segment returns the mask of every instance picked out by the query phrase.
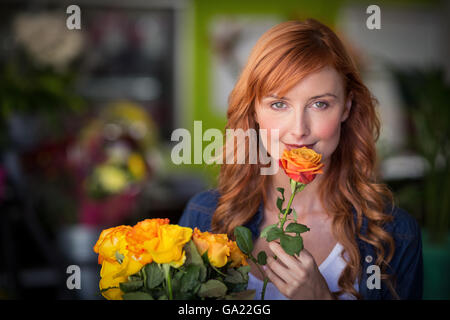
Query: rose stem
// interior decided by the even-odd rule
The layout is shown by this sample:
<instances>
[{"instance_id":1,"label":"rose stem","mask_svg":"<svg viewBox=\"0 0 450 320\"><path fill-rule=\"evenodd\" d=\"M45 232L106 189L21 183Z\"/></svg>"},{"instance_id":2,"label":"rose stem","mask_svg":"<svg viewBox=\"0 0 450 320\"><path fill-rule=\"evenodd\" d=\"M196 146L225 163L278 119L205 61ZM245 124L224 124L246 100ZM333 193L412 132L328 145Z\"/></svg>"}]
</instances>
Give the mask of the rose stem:
<instances>
[{"instance_id":1,"label":"rose stem","mask_svg":"<svg viewBox=\"0 0 450 320\"><path fill-rule=\"evenodd\" d=\"M165 276L167 283L169 298L169 300L173 300L172 288L170 272L170 265L168 264L163 264L163 268Z\"/></svg>"},{"instance_id":2,"label":"rose stem","mask_svg":"<svg viewBox=\"0 0 450 320\"><path fill-rule=\"evenodd\" d=\"M296 187L292 193L290 198L286 209L285 210L283 217L281 221L281 228L283 231L283 227L286 220L287 216L288 213L294 197L296 193Z\"/></svg>"}]
</instances>

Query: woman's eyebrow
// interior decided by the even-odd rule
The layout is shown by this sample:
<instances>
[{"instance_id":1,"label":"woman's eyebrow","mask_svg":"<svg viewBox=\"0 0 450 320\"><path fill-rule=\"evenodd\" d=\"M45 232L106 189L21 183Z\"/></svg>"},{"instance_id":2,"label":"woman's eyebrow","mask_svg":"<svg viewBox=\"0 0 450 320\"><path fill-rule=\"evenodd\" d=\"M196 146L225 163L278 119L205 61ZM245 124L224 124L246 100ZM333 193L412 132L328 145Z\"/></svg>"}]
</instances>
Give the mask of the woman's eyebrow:
<instances>
[{"instance_id":1,"label":"woman's eyebrow","mask_svg":"<svg viewBox=\"0 0 450 320\"><path fill-rule=\"evenodd\" d=\"M333 97L337 99L338 98L335 94L329 93L326 93L322 94L315 96L309 98L308 101L315 99L322 98L328 96L329 96ZM289 101L290 99L286 97L279 97L275 94L271 94L271 95L264 97L263 99L269 98L273 98L282 100L286 100Z\"/></svg>"},{"instance_id":2,"label":"woman's eyebrow","mask_svg":"<svg viewBox=\"0 0 450 320\"><path fill-rule=\"evenodd\" d=\"M320 95L314 96L309 98L308 101L311 100L321 98L328 96L329 96L333 97L337 99L338 98L335 94L329 93L325 93Z\"/></svg>"},{"instance_id":3,"label":"woman's eyebrow","mask_svg":"<svg viewBox=\"0 0 450 320\"><path fill-rule=\"evenodd\" d=\"M283 100L290 100L289 98L285 97L279 97L275 94L271 94L269 95L264 97L263 99L271 98Z\"/></svg>"}]
</instances>

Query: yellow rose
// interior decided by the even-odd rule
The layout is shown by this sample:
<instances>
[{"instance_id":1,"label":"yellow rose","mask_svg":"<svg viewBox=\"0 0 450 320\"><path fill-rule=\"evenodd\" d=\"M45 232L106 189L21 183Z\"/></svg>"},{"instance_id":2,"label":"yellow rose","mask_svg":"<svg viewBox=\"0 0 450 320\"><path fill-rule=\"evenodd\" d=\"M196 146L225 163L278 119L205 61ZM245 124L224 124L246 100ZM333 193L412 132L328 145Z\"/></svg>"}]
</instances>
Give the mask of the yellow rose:
<instances>
[{"instance_id":1,"label":"yellow rose","mask_svg":"<svg viewBox=\"0 0 450 320\"><path fill-rule=\"evenodd\" d=\"M128 281L126 277L111 278L113 277L104 277L106 278L101 278L99 285L100 290L109 289L101 292L101 293L106 299L111 300L123 300L122 296L123 292L119 289L119 283Z\"/></svg>"},{"instance_id":2,"label":"yellow rose","mask_svg":"<svg viewBox=\"0 0 450 320\"><path fill-rule=\"evenodd\" d=\"M200 254L203 255L207 251L208 258L211 264L216 267L223 267L227 263L230 252L230 248L228 245L228 238L226 234L214 234L207 232L200 232L196 227L193 236L193 240Z\"/></svg>"},{"instance_id":3,"label":"yellow rose","mask_svg":"<svg viewBox=\"0 0 450 320\"><path fill-rule=\"evenodd\" d=\"M248 264L247 260L247 256L240 250L235 241L233 241L229 240L228 245L230 249L230 254L229 261L231 261L230 267L237 267L249 265Z\"/></svg>"},{"instance_id":4,"label":"yellow rose","mask_svg":"<svg viewBox=\"0 0 450 320\"><path fill-rule=\"evenodd\" d=\"M100 274L102 278L106 277L113 278L123 277L127 277L136 273L144 266L139 262L134 259L126 255L122 263L116 262L112 263L106 260L103 262Z\"/></svg>"},{"instance_id":5,"label":"yellow rose","mask_svg":"<svg viewBox=\"0 0 450 320\"><path fill-rule=\"evenodd\" d=\"M185 257L183 249L184 245L191 239L192 233L192 229L175 225L166 224L160 226L158 230L158 237L149 240L144 242L144 247L149 253L155 262L161 264L166 263L170 263L174 266L180 266L184 263Z\"/></svg>"},{"instance_id":6,"label":"yellow rose","mask_svg":"<svg viewBox=\"0 0 450 320\"><path fill-rule=\"evenodd\" d=\"M94 251L99 254L99 263L103 264L100 273L101 279L99 284L101 289L111 288L101 293L105 298L115 300L122 298L122 294L119 288L119 282L126 282L129 276L138 272L143 266L143 264L136 260L129 252L127 248L128 244L126 237L132 228L128 226L117 226L119 227L110 228L103 231L94 247Z\"/></svg>"},{"instance_id":7,"label":"yellow rose","mask_svg":"<svg viewBox=\"0 0 450 320\"><path fill-rule=\"evenodd\" d=\"M169 219L146 219L136 224L127 234L128 249L131 254L139 261L143 264L147 264L153 261L152 257L148 251L144 247L144 243L159 236L159 229L161 225L169 224Z\"/></svg>"},{"instance_id":8,"label":"yellow rose","mask_svg":"<svg viewBox=\"0 0 450 320\"><path fill-rule=\"evenodd\" d=\"M121 263L117 262L110 262L104 259L100 273L101 279L99 284L101 290L108 288L111 288L101 293L104 297L111 300L115 300L122 299L122 293L119 287L119 283L127 281L129 276L138 272L144 266L134 259L126 255Z\"/></svg>"},{"instance_id":9,"label":"yellow rose","mask_svg":"<svg viewBox=\"0 0 450 320\"><path fill-rule=\"evenodd\" d=\"M98 253L98 263L102 264L103 260L106 260L110 262L116 262L116 251L124 256L128 254L126 235L131 229L131 227L122 225L122 226L113 227L102 231L97 242L94 247L94 252Z\"/></svg>"}]
</instances>

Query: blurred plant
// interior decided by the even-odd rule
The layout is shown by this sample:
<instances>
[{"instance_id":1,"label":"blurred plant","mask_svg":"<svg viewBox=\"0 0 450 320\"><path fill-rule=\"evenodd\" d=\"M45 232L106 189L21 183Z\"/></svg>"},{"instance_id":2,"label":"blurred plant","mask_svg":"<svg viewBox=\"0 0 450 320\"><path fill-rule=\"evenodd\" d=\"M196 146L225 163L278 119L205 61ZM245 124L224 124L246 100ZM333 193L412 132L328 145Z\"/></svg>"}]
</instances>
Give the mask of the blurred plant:
<instances>
[{"instance_id":1,"label":"blurred plant","mask_svg":"<svg viewBox=\"0 0 450 320\"><path fill-rule=\"evenodd\" d=\"M79 31L68 30L65 24L65 18L64 14L45 13L17 15L13 20L12 26L13 42L7 43L0 52L0 147L8 142L7 138L8 119L14 114L25 114L44 117L55 130L61 123L60 118L71 112L80 111L84 105L83 99L73 91L77 74L74 70L73 64L82 51L83 45L83 34Z\"/></svg>"},{"instance_id":2,"label":"blurred plant","mask_svg":"<svg viewBox=\"0 0 450 320\"><path fill-rule=\"evenodd\" d=\"M424 224L430 235L430 240L436 243L445 240L449 229L450 203L450 170L449 166L450 150L450 109L447 104L450 99L450 87L444 80L444 71L440 69L404 71L392 68L393 73L398 83L402 97L408 113L411 118L414 132L410 138L411 147L427 161L429 166L425 173L422 190L417 189L413 191L409 186L407 191L410 195L421 198L424 210Z\"/></svg>"},{"instance_id":3,"label":"blurred plant","mask_svg":"<svg viewBox=\"0 0 450 320\"><path fill-rule=\"evenodd\" d=\"M79 214L82 223L101 225L113 225L122 223L124 218L132 213L133 206L145 182L152 178L154 174L158 169L158 152L157 144L159 139L156 125L146 111L139 105L130 102L122 101L105 106L99 116L90 121L81 131L78 138L69 151L69 162L77 179L79 201L81 205Z\"/></svg>"},{"instance_id":4,"label":"blurred plant","mask_svg":"<svg viewBox=\"0 0 450 320\"><path fill-rule=\"evenodd\" d=\"M81 52L84 43L81 31L75 30L69 30L66 26L66 15L59 13L45 12L37 14L21 14L16 17L13 23L14 34L18 43L22 46L38 65L43 66L52 66L56 71L64 72L70 64Z\"/></svg>"},{"instance_id":5,"label":"blurred plant","mask_svg":"<svg viewBox=\"0 0 450 320\"><path fill-rule=\"evenodd\" d=\"M111 157L101 164L95 167L92 174L86 179L86 187L90 196L93 198L101 199L110 195L119 193L123 191L135 182L143 181L147 174L147 167L142 156L138 153L127 150L123 151L128 154L124 159L115 159ZM120 148L127 148L125 147L117 147Z\"/></svg>"}]
</instances>

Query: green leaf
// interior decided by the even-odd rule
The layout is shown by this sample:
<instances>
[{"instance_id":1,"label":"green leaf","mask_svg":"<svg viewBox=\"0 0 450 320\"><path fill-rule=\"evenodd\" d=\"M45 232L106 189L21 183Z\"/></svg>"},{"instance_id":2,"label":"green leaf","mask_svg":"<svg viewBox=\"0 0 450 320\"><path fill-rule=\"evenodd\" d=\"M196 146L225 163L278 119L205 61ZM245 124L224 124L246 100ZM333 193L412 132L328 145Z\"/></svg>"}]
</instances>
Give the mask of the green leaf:
<instances>
[{"instance_id":1,"label":"green leaf","mask_svg":"<svg viewBox=\"0 0 450 320\"><path fill-rule=\"evenodd\" d=\"M181 267L180 269L176 270L176 271L173 276L172 281L172 290L175 292L180 291L181 283L181 278L184 276L185 272Z\"/></svg>"},{"instance_id":2,"label":"green leaf","mask_svg":"<svg viewBox=\"0 0 450 320\"><path fill-rule=\"evenodd\" d=\"M137 281L132 281L124 282L119 284L120 290L126 293L131 292L137 291L143 287L143 280L135 280Z\"/></svg>"},{"instance_id":3,"label":"green leaf","mask_svg":"<svg viewBox=\"0 0 450 320\"><path fill-rule=\"evenodd\" d=\"M226 282L234 284L237 284L246 282L245 278L243 277L242 273L236 270L231 268L232 269L229 269L227 274L224 280Z\"/></svg>"},{"instance_id":4,"label":"green leaf","mask_svg":"<svg viewBox=\"0 0 450 320\"><path fill-rule=\"evenodd\" d=\"M152 296L150 294L143 292L137 291L139 292L134 292L124 293L122 297L123 297L124 300L154 300Z\"/></svg>"},{"instance_id":5,"label":"green leaf","mask_svg":"<svg viewBox=\"0 0 450 320\"><path fill-rule=\"evenodd\" d=\"M249 265L245 265L247 266L242 266L237 269L244 277L246 279L248 279L248 273L249 273L251 269Z\"/></svg>"},{"instance_id":6,"label":"green leaf","mask_svg":"<svg viewBox=\"0 0 450 320\"><path fill-rule=\"evenodd\" d=\"M266 238L267 242L270 242L280 238L283 234L283 232L280 228L276 227L275 228L271 228L267 233L267 237Z\"/></svg>"},{"instance_id":7,"label":"green leaf","mask_svg":"<svg viewBox=\"0 0 450 320\"><path fill-rule=\"evenodd\" d=\"M203 263L201 256L199 253L195 244L191 239L184 247L184 249L186 253L186 258L185 265L194 264L198 265L202 265Z\"/></svg>"},{"instance_id":8,"label":"green leaf","mask_svg":"<svg viewBox=\"0 0 450 320\"><path fill-rule=\"evenodd\" d=\"M187 292L193 289L199 282L198 280L200 272L200 266L194 264L190 264L186 269L186 271L184 274L181 278L181 289L179 289L183 292Z\"/></svg>"},{"instance_id":9,"label":"green leaf","mask_svg":"<svg viewBox=\"0 0 450 320\"><path fill-rule=\"evenodd\" d=\"M236 242L238 246L243 253L247 255L251 254L253 247L252 233L251 232L248 228L241 226L239 226L235 228L234 233L236 240Z\"/></svg>"},{"instance_id":10,"label":"green leaf","mask_svg":"<svg viewBox=\"0 0 450 320\"><path fill-rule=\"evenodd\" d=\"M204 282L206 278L207 270L203 260L195 244L191 239L185 246L184 248L186 253L186 258L185 265L189 266L190 264L196 265L200 267L200 274L199 281Z\"/></svg>"},{"instance_id":11,"label":"green leaf","mask_svg":"<svg viewBox=\"0 0 450 320\"><path fill-rule=\"evenodd\" d=\"M147 290L146 292L150 294L154 299L159 299L159 297L160 297L167 294L167 292L164 286L162 285L161 285L156 288Z\"/></svg>"},{"instance_id":12,"label":"green leaf","mask_svg":"<svg viewBox=\"0 0 450 320\"><path fill-rule=\"evenodd\" d=\"M192 292L194 293L192 294L197 294L197 293L199 290L201 286L201 283L198 283L196 287L194 288Z\"/></svg>"},{"instance_id":13,"label":"green leaf","mask_svg":"<svg viewBox=\"0 0 450 320\"><path fill-rule=\"evenodd\" d=\"M201 255L204 265L210 267L211 265L211 263L209 261L208 255L207 253L209 252L205 251L202 256Z\"/></svg>"},{"instance_id":14,"label":"green leaf","mask_svg":"<svg viewBox=\"0 0 450 320\"><path fill-rule=\"evenodd\" d=\"M128 281L134 281L143 280L143 275L142 277L141 272L142 268L140 271L134 274L129 276L128 279Z\"/></svg>"},{"instance_id":15,"label":"green leaf","mask_svg":"<svg viewBox=\"0 0 450 320\"><path fill-rule=\"evenodd\" d=\"M227 288L225 284L218 280L214 279L210 279L205 283L202 284L198 292L198 296L204 298L217 298L224 297L227 291Z\"/></svg>"},{"instance_id":16,"label":"green leaf","mask_svg":"<svg viewBox=\"0 0 450 320\"><path fill-rule=\"evenodd\" d=\"M235 292L231 293L225 296L225 300L253 300L255 296L256 292L255 290L243 290L245 291Z\"/></svg>"},{"instance_id":17,"label":"green leaf","mask_svg":"<svg viewBox=\"0 0 450 320\"><path fill-rule=\"evenodd\" d=\"M267 236L268 231L272 228L277 227L277 223L275 224L273 224L266 227L262 230L260 234L260 238L266 238Z\"/></svg>"},{"instance_id":18,"label":"green leaf","mask_svg":"<svg viewBox=\"0 0 450 320\"><path fill-rule=\"evenodd\" d=\"M282 196L283 201L285 201L284 192L284 188L278 187L275 189L280 192Z\"/></svg>"},{"instance_id":19,"label":"green leaf","mask_svg":"<svg viewBox=\"0 0 450 320\"><path fill-rule=\"evenodd\" d=\"M267 255L265 251L260 251L258 254L257 258L258 264L263 265L265 265L267 262Z\"/></svg>"},{"instance_id":20,"label":"green leaf","mask_svg":"<svg viewBox=\"0 0 450 320\"><path fill-rule=\"evenodd\" d=\"M195 300L197 297L193 293L189 292L174 292L174 300Z\"/></svg>"},{"instance_id":21,"label":"green leaf","mask_svg":"<svg viewBox=\"0 0 450 320\"><path fill-rule=\"evenodd\" d=\"M281 246L287 254L292 255L296 254L298 255L303 248L303 241L301 237L302 236L296 235L298 236L292 236L284 234L280 237L280 244Z\"/></svg>"},{"instance_id":22,"label":"green leaf","mask_svg":"<svg viewBox=\"0 0 450 320\"><path fill-rule=\"evenodd\" d=\"M277 198L277 201L276 205L277 207L281 212L282 208L282 207L284 200L280 198Z\"/></svg>"},{"instance_id":23,"label":"green leaf","mask_svg":"<svg viewBox=\"0 0 450 320\"><path fill-rule=\"evenodd\" d=\"M293 233L300 234L311 230L305 225L297 223L291 223L286 227L285 232L289 233Z\"/></svg>"},{"instance_id":24,"label":"green leaf","mask_svg":"<svg viewBox=\"0 0 450 320\"><path fill-rule=\"evenodd\" d=\"M249 277L248 274L250 271L250 266L242 266L236 269L232 268L231 268L227 270L227 275L224 280L225 281L229 283L236 284L243 284L247 285Z\"/></svg>"},{"instance_id":25,"label":"green leaf","mask_svg":"<svg viewBox=\"0 0 450 320\"><path fill-rule=\"evenodd\" d=\"M151 263L144 266L145 279L145 283L144 283L147 288L150 289L154 288L161 284L165 278L164 279L164 274L160 267L154 262Z\"/></svg>"}]
</instances>

